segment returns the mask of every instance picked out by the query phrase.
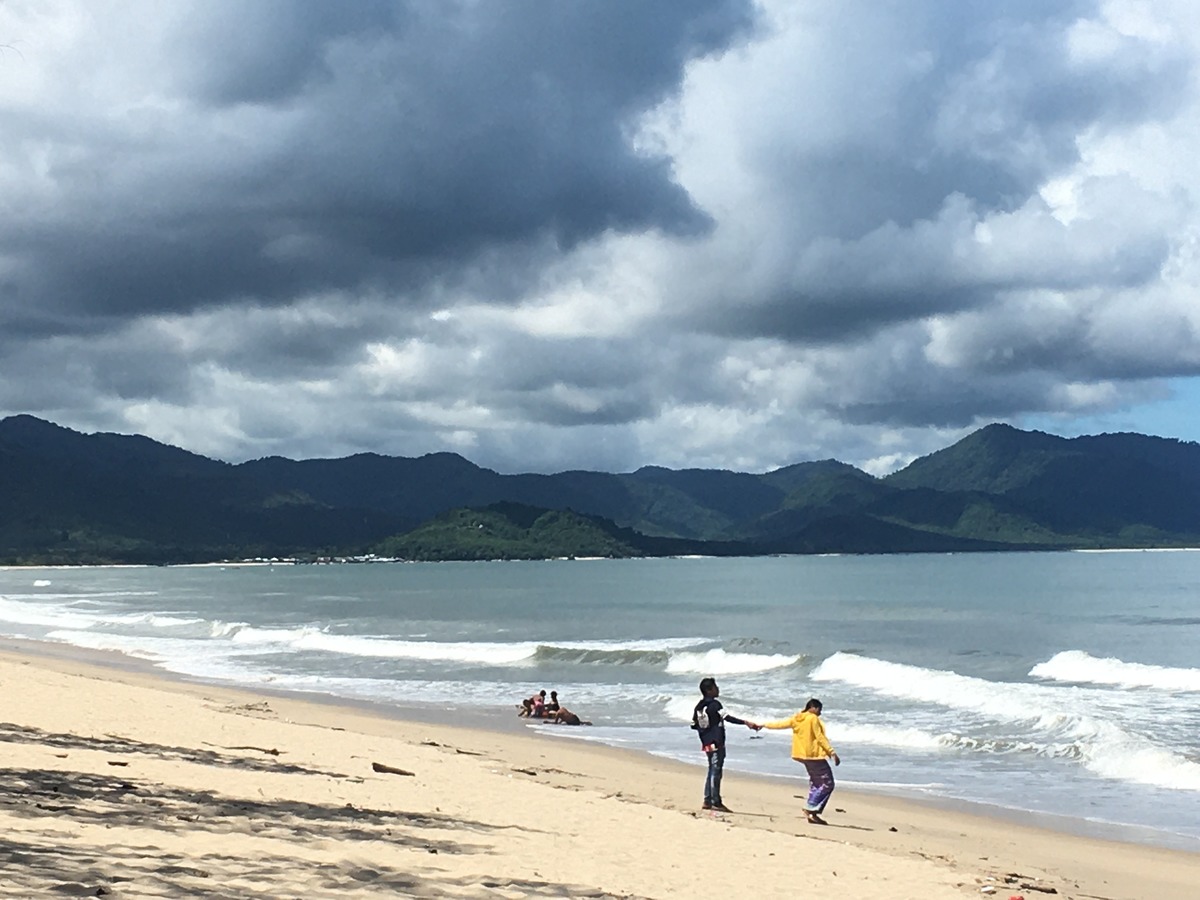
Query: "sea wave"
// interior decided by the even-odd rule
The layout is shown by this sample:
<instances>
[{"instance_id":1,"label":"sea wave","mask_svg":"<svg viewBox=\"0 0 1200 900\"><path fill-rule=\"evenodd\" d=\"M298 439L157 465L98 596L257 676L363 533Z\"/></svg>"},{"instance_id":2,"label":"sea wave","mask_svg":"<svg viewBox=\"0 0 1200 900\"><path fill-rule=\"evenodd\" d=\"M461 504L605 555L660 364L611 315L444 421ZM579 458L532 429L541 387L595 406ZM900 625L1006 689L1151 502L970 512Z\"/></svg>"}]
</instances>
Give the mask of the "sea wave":
<instances>
[{"instance_id":1,"label":"sea wave","mask_svg":"<svg viewBox=\"0 0 1200 900\"><path fill-rule=\"evenodd\" d=\"M790 654L744 652L713 647L711 638L691 636L625 640L485 641L435 641L385 635L345 634L329 623L274 627L161 612L114 612L12 601L0 597L0 620L57 630L56 638L92 648L120 649L130 642L121 637L131 631L207 639L235 656L297 652L314 652L346 657L403 660L418 662L518 668L545 665L609 666L639 668L678 675L701 674L714 676L761 673L795 664L804 658ZM136 652L155 645L150 634Z\"/></svg>"},{"instance_id":2,"label":"sea wave","mask_svg":"<svg viewBox=\"0 0 1200 900\"><path fill-rule=\"evenodd\" d=\"M11 597L0 597L0 623L7 625L48 627L55 628L82 629L91 627L99 622L99 618L92 614L73 610L65 606L27 602Z\"/></svg>"},{"instance_id":3,"label":"sea wave","mask_svg":"<svg viewBox=\"0 0 1200 900\"><path fill-rule=\"evenodd\" d=\"M1200 625L1200 617L1194 616L1154 616L1121 614L1106 617L1106 620L1124 625L1143 626L1161 626L1172 627L1176 626L1189 627Z\"/></svg>"},{"instance_id":4,"label":"sea wave","mask_svg":"<svg viewBox=\"0 0 1200 900\"><path fill-rule=\"evenodd\" d=\"M266 628L237 623L220 623L220 636L245 649L258 648L275 651L282 648L325 652L350 656L501 666L528 665L544 662L560 662L584 664L636 665L661 667L669 665L676 648L691 647L704 643L703 638L669 638L648 640L578 641L545 642L531 641L497 642L462 641L458 642L409 640L390 637L331 633L326 626L309 626L286 628Z\"/></svg>"},{"instance_id":5,"label":"sea wave","mask_svg":"<svg viewBox=\"0 0 1200 900\"><path fill-rule=\"evenodd\" d=\"M994 682L985 679L838 652L820 663L810 676L815 681L840 682L871 690L881 695L936 705L952 710L978 713L1006 731L1005 736L955 740L956 746L989 753L1023 752L1075 761L1104 778L1179 790L1200 791L1200 764L1169 749L1154 747L1150 737L1132 733L1111 721L1077 711L1087 698L1076 688ZM1024 737L1012 734L1015 726L1026 730Z\"/></svg>"},{"instance_id":6,"label":"sea wave","mask_svg":"<svg viewBox=\"0 0 1200 900\"><path fill-rule=\"evenodd\" d=\"M670 674L702 674L716 676L758 673L800 664L804 659L803 655L783 654L761 654L732 652L719 648L702 651L672 653L665 669Z\"/></svg>"},{"instance_id":7,"label":"sea wave","mask_svg":"<svg viewBox=\"0 0 1200 900\"><path fill-rule=\"evenodd\" d=\"M149 612L145 613L109 614L95 613L96 625L143 626L159 629L171 629L206 624L208 620L200 618Z\"/></svg>"},{"instance_id":8,"label":"sea wave","mask_svg":"<svg viewBox=\"0 0 1200 900\"><path fill-rule=\"evenodd\" d=\"M227 650L207 640L120 634L102 631L59 629L46 634L46 639L92 650L112 651L162 664L182 660L214 660L228 657ZM175 670L168 664L167 669Z\"/></svg>"},{"instance_id":9,"label":"sea wave","mask_svg":"<svg viewBox=\"0 0 1200 900\"><path fill-rule=\"evenodd\" d=\"M831 742L887 747L906 750L940 751L953 744L957 738L951 735L939 735L913 728L903 728L860 723L831 723L828 727L827 732Z\"/></svg>"},{"instance_id":10,"label":"sea wave","mask_svg":"<svg viewBox=\"0 0 1200 900\"><path fill-rule=\"evenodd\" d=\"M600 648L596 647L564 646L542 644L537 647L533 658L538 662L586 665L643 666L660 669L665 667L671 657L670 651L661 649Z\"/></svg>"},{"instance_id":11,"label":"sea wave","mask_svg":"<svg viewBox=\"0 0 1200 900\"><path fill-rule=\"evenodd\" d=\"M1048 660L1033 667L1029 672L1029 676L1050 681L1104 685L1128 688L1147 688L1166 691L1200 692L1200 669L1166 667L1125 661L1115 658L1099 658L1082 651L1072 650L1058 653Z\"/></svg>"},{"instance_id":12,"label":"sea wave","mask_svg":"<svg viewBox=\"0 0 1200 900\"><path fill-rule=\"evenodd\" d=\"M330 634L317 626L296 628L243 627L231 633L227 638L241 648L276 652L281 649L325 652L350 656L488 665L510 665L531 660L538 646L535 642L439 642L400 640L374 636Z\"/></svg>"},{"instance_id":13,"label":"sea wave","mask_svg":"<svg viewBox=\"0 0 1200 900\"><path fill-rule=\"evenodd\" d=\"M695 708L702 697L698 691L693 694L677 695L671 696L663 703L663 712L668 719L675 722L690 722ZM757 716L756 712L736 701L722 702L726 713L753 721L763 717Z\"/></svg>"},{"instance_id":14,"label":"sea wave","mask_svg":"<svg viewBox=\"0 0 1200 900\"><path fill-rule=\"evenodd\" d=\"M250 627L249 623L243 622L228 622L220 620L211 620L209 627L209 636L213 638L223 638L228 637L242 629Z\"/></svg>"},{"instance_id":15,"label":"sea wave","mask_svg":"<svg viewBox=\"0 0 1200 900\"><path fill-rule=\"evenodd\" d=\"M813 681L847 683L887 696L935 704L956 709L968 709L1002 721L1022 721L1051 727L1060 724L1057 713L1049 712L1029 703L1021 688L1026 686L997 683L948 671L891 662L840 651L823 660L809 676Z\"/></svg>"}]
</instances>

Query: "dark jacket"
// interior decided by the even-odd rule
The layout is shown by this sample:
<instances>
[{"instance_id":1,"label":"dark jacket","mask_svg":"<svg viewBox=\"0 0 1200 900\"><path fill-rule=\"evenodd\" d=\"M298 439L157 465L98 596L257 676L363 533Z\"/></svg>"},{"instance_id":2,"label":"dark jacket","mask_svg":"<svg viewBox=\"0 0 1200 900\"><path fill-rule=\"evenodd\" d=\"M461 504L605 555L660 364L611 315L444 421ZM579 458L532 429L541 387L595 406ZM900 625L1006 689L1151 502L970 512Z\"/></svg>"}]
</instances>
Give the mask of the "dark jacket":
<instances>
[{"instance_id":1,"label":"dark jacket","mask_svg":"<svg viewBox=\"0 0 1200 900\"><path fill-rule=\"evenodd\" d=\"M724 723L727 721L733 724L745 724L745 720L726 713L718 699L714 697L704 697L694 709L691 727L697 731L702 746L715 745L722 748L726 740Z\"/></svg>"}]
</instances>

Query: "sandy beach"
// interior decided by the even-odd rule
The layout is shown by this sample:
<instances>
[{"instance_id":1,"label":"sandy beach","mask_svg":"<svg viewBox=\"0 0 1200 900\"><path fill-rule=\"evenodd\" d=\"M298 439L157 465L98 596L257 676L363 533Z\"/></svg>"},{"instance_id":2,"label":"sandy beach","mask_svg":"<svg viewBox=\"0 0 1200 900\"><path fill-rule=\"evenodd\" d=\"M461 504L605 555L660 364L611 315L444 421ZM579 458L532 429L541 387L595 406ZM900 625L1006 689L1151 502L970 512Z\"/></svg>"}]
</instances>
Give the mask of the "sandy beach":
<instances>
[{"instance_id":1,"label":"sandy beach","mask_svg":"<svg viewBox=\"0 0 1200 900\"><path fill-rule=\"evenodd\" d=\"M1200 854L1066 834L1006 820L839 789L829 810L830 826L807 825L800 814L801 781L750 778L727 770L724 795L734 814L700 811L702 769L522 729L507 733L406 720L353 707L176 681L151 671L48 645L6 642L0 652L5 783L0 798L0 894L6 897L79 896L144 897L778 897L802 895L855 898L1062 897L1083 900L1181 900L1198 897Z\"/></svg>"}]
</instances>

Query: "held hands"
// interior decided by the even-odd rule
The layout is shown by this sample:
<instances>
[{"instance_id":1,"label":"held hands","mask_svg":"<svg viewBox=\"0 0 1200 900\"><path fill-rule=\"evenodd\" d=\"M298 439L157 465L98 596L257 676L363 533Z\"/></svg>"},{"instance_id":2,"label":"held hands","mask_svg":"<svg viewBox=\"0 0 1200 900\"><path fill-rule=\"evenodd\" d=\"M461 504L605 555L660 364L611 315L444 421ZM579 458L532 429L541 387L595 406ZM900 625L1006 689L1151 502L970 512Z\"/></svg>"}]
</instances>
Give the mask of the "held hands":
<instances>
[{"instance_id":1,"label":"held hands","mask_svg":"<svg viewBox=\"0 0 1200 900\"><path fill-rule=\"evenodd\" d=\"M749 721L746 721L745 723L747 727L756 732L761 730L763 726Z\"/></svg>"}]
</instances>

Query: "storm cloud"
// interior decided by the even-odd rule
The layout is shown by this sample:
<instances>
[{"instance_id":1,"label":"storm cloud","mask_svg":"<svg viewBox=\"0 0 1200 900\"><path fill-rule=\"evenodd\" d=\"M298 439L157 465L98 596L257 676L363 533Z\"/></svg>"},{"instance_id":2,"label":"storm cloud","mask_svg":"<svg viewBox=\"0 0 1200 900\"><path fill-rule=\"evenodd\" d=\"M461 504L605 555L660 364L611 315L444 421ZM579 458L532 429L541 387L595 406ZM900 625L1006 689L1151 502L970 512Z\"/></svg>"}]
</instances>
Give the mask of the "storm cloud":
<instances>
[{"instance_id":1,"label":"storm cloud","mask_svg":"<svg viewBox=\"0 0 1200 900\"><path fill-rule=\"evenodd\" d=\"M449 449L505 471L674 465L761 469L830 455L883 472L991 420L1155 429L1139 412L1200 375L1200 188L1196 174L1200 25L1185 2L840 2L367 0L351 4L12 0L0 6L0 414L30 412L82 430L136 431L220 458L336 456L365 450L410 455Z\"/></svg>"}]
</instances>

